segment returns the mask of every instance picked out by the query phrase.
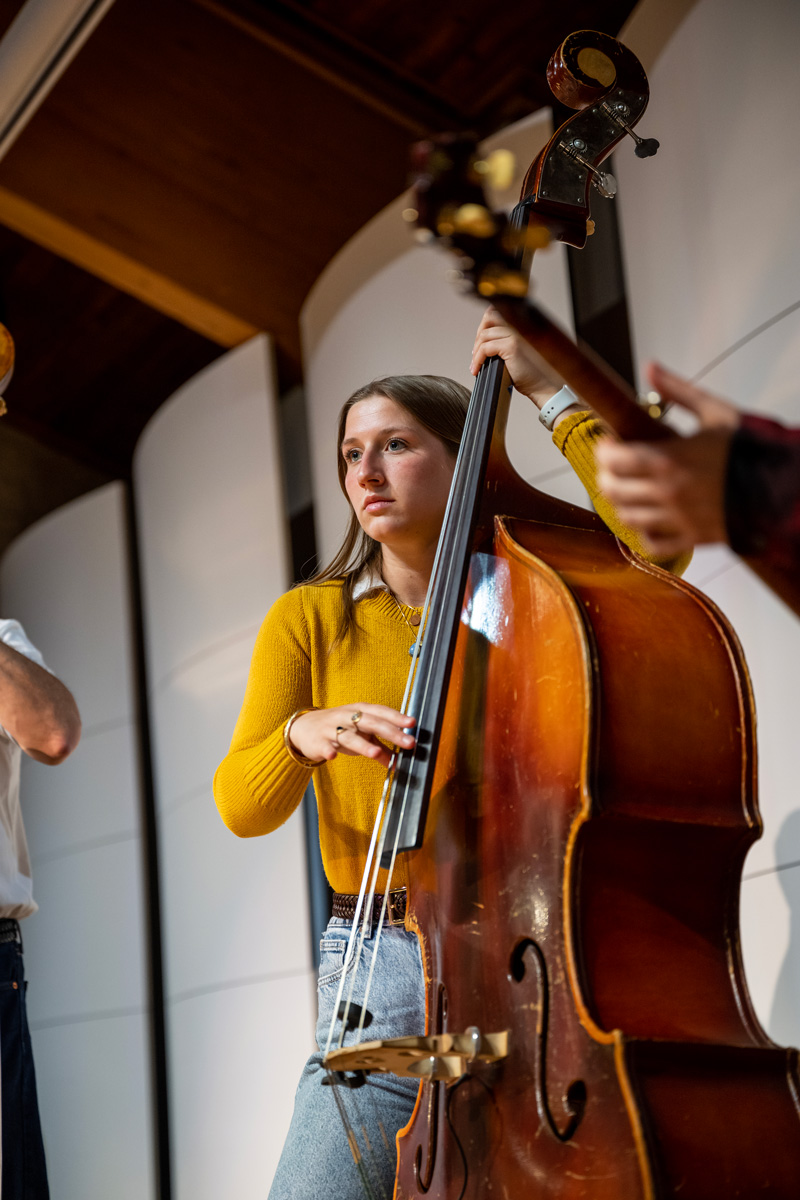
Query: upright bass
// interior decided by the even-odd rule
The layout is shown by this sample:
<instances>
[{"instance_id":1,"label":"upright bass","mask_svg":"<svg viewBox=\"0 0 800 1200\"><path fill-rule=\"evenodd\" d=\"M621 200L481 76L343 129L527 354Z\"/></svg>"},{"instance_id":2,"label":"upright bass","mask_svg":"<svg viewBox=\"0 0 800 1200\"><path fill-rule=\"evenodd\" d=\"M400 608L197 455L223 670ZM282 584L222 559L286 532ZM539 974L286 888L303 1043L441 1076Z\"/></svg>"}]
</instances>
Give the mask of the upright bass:
<instances>
[{"instance_id":1,"label":"upright bass","mask_svg":"<svg viewBox=\"0 0 800 1200\"><path fill-rule=\"evenodd\" d=\"M738 933L740 868L761 827L756 798L755 718L749 678L737 638L718 608L695 588L640 559L616 540L595 515L548 497L527 485L511 467L503 442L509 395L501 361L489 360L476 382L438 553L406 708L416 719L417 747L398 753L381 808L371 877L361 887L366 910L378 868L408 853L410 888L406 925L419 934L426 971L427 1029L419 1037L333 1049L327 1059L333 1073L390 1070L423 1080L412 1119L399 1134L395 1200L476 1200L480 1198L571 1200L794 1200L800 1192L800 1082L797 1052L774 1046L760 1026L746 990ZM550 61L551 88L580 112L559 129L530 169L513 218L490 212L481 190L482 162L469 141L449 138L418 151L420 225L444 237L460 256L462 271L625 438L662 435L622 382L583 354L528 301L519 252L547 236L583 244L591 183L609 187L598 165L641 115L647 103L647 81L635 55L606 35L584 31L569 36Z\"/></svg>"}]
</instances>

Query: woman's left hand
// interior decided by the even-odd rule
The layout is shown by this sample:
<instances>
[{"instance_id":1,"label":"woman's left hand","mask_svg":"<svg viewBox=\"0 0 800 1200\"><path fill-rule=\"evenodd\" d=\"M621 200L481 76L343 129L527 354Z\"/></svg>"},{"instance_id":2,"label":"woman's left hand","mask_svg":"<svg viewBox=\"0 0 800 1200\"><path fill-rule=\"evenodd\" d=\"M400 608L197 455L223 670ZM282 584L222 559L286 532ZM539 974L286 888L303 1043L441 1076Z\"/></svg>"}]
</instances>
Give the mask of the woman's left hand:
<instances>
[{"instance_id":1,"label":"woman's left hand","mask_svg":"<svg viewBox=\"0 0 800 1200\"><path fill-rule=\"evenodd\" d=\"M559 389L539 368L536 354L519 335L506 324L497 310L490 305L484 314L477 332L472 354L471 373L476 376L482 364L488 357L497 356L503 359L517 391L529 397L540 410Z\"/></svg>"}]
</instances>

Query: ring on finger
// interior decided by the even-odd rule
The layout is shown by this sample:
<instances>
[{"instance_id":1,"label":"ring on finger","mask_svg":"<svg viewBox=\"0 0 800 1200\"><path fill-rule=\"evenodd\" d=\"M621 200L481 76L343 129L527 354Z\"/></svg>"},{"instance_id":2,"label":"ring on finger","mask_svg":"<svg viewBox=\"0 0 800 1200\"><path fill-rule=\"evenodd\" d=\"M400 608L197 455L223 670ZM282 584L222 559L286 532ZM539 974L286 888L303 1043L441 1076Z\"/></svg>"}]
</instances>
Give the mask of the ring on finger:
<instances>
[{"instance_id":1,"label":"ring on finger","mask_svg":"<svg viewBox=\"0 0 800 1200\"><path fill-rule=\"evenodd\" d=\"M361 711L356 711L352 713L350 718L353 724L357 726L363 715Z\"/></svg>"}]
</instances>

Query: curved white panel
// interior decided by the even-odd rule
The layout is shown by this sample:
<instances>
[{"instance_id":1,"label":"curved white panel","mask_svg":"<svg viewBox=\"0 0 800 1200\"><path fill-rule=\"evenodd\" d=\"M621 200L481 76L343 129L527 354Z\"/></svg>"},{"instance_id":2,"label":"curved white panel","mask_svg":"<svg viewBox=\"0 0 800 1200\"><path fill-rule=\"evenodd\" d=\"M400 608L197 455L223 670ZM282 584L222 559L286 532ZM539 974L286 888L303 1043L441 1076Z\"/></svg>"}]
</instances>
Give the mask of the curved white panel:
<instances>
[{"instance_id":1,"label":"curved white panel","mask_svg":"<svg viewBox=\"0 0 800 1200\"><path fill-rule=\"evenodd\" d=\"M271 1113L290 1113L298 1075L313 1038L309 922L303 827L298 815L271 837L240 841L222 825L212 798L212 775L227 750L244 692L252 646L266 610L288 584L286 538L270 342L261 335L218 360L177 392L152 419L135 450L134 475L142 573L150 716L158 824L174 1178L178 1200L216 1200L222 1194L265 1196L284 1133ZM289 1057L293 1069L275 1074L273 1049L251 1037L254 1029L286 1032L289 1013L296 1039ZM236 1164L221 1148L236 1145ZM251 1118L259 1132L242 1136Z\"/></svg>"},{"instance_id":2,"label":"curved white panel","mask_svg":"<svg viewBox=\"0 0 800 1200\"><path fill-rule=\"evenodd\" d=\"M174 1066L171 1125L175 1164L175 1194L181 1197L247 1200L266 1200L292 1114L294 1091L308 1053L306 1033L315 1020L315 997L312 979L306 974L207 994L176 1003L172 1011L172 1058ZM226 1036L209 1037L209 1030L225 1030ZM216 1098L213 1106L208 1103L209 1094Z\"/></svg>"},{"instance_id":3,"label":"curved white panel","mask_svg":"<svg viewBox=\"0 0 800 1200\"><path fill-rule=\"evenodd\" d=\"M308 908L305 897L304 830L298 815L266 838L237 839L223 825L207 795L194 798L162 817L160 824L160 846L163 875L164 938L166 953L169 996L173 999L208 988L226 987L290 972L307 974L309 957ZM186 845L203 847L204 853L185 854Z\"/></svg>"},{"instance_id":4,"label":"curved white panel","mask_svg":"<svg viewBox=\"0 0 800 1200\"><path fill-rule=\"evenodd\" d=\"M794 151L800 92L795 53L800 40L800 6L790 0L759 6L744 0L700 0L677 30L650 73L651 102L641 128L662 142L657 156L642 163L629 152L616 154L630 305L640 359L657 358L692 377L743 339L752 338L704 376L704 384L745 406L800 424L800 310L764 331L758 329L800 299L800 228L796 216L800 158ZM743 900L745 961L760 1016L775 1038L800 1044L800 1004L781 1006L779 980L798 980L800 952L787 927L800 921L800 893L792 882L800 856L800 802L797 787L800 764L797 724L800 636L797 621L731 554L717 547L699 550L687 575L721 604L741 638L752 674L759 719L761 805L766 833L748 858ZM770 881L759 873L779 866L788 868Z\"/></svg>"},{"instance_id":5,"label":"curved white panel","mask_svg":"<svg viewBox=\"0 0 800 1200\"><path fill-rule=\"evenodd\" d=\"M347 508L336 481L335 419L342 404L355 389L377 377L393 374L429 373L450 376L470 388L474 382L469 370L473 340L484 306L475 299L460 295L445 275L453 264L438 248L417 246L400 214L409 201L405 195L386 208L337 255L311 291L302 315L317 530L320 552L327 560L338 546L347 518ZM531 403L515 394L509 424L508 445L512 460L522 475L533 482L546 476L546 490L585 503L585 495L545 432ZM572 323L565 250L560 245L535 257L533 283L537 297L569 329ZM486 147L505 146L517 154L520 171L526 167L551 134L549 109L495 136ZM512 205L517 196L503 196Z\"/></svg>"},{"instance_id":6,"label":"curved white panel","mask_svg":"<svg viewBox=\"0 0 800 1200\"><path fill-rule=\"evenodd\" d=\"M68 685L77 700L86 732L109 722L131 719L133 690L126 548L127 536L122 485L112 483L59 508L21 534L6 551L2 561L2 595L4 608L12 616L23 612L26 631L43 654L48 665ZM45 569L48 587L41 586Z\"/></svg>"},{"instance_id":7,"label":"curved white panel","mask_svg":"<svg viewBox=\"0 0 800 1200\"><path fill-rule=\"evenodd\" d=\"M277 451L275 403L270 342L262 334L228 354L198 374L161 407L146 428L135 450L134 472L142 561L150 685L155 691L198 654L243 628L257 628L267 609L286 585L287 551L281 480L282 465Z\"/></svg>"},{"instance_id":8,"label":"curved white panel","mask_svg":"<svg viewBox=\"0 0 800 1200\"><path fill-rule=\"evenodd\" d=\"M143 1200L156 1195L150 1107L150 1048L147 1027L140 1016L122 1016L40 1028L35 1035L37 1082L47 1152L51 1195L59 1200L91 1200L108 1197L117 1200Z\"/></svg>"},{"instance_id":9,"label":"curved white panel","mask_svg":"<svg viewBox=\"0 0 800 1200\"><path fill-rule=\"evenodd\" d=\"M209 796L210 784L217 766L226 752L240 708L252 650L259 626L250 626L228 639L215 643L203 657L198 656L151 695L151 721L156 732L154 754L158 785L157 797L159 809L166 810L200 788Z\"/></svg>"},{"instance_id":10,"label":"curved white panel","mask_svg":"<svg viewBox=\"0 0 800 1200\"><path fill-rule=\"evenodd\" d=\"M133 677L127 533L124 486L114 482L51 513L19 537L5 554L0 571L4 612L19 618L47 661L77 697L84 724L82 742L64 765L54 768L23 760L22 800L39 911L23 923L26 969L30 982L28 1001L39 1084L40 1103L53 1195L76 1198L105 1194L146 1198L153 1195L152 1097L144 922L143 847Z\"/></svg>"}]
</instances>

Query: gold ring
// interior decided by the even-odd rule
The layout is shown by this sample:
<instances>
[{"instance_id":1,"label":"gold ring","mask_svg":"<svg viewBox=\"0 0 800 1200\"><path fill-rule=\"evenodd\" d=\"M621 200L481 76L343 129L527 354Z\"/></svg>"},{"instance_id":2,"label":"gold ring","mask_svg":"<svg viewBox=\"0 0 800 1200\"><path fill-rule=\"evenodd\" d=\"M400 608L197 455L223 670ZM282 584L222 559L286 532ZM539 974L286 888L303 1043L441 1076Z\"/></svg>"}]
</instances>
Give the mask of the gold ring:
<instances>
[{"instance_id":1,"label":"gold ring","mask_svg":"<svg viewBox=\"0 0 800 1200\"><path fill-rule=\"evenodd\" d=\"M351 720L354 725L358 725L363 715L360 711L355 711L351 716Z\"/></svg>"}]
</instances>

